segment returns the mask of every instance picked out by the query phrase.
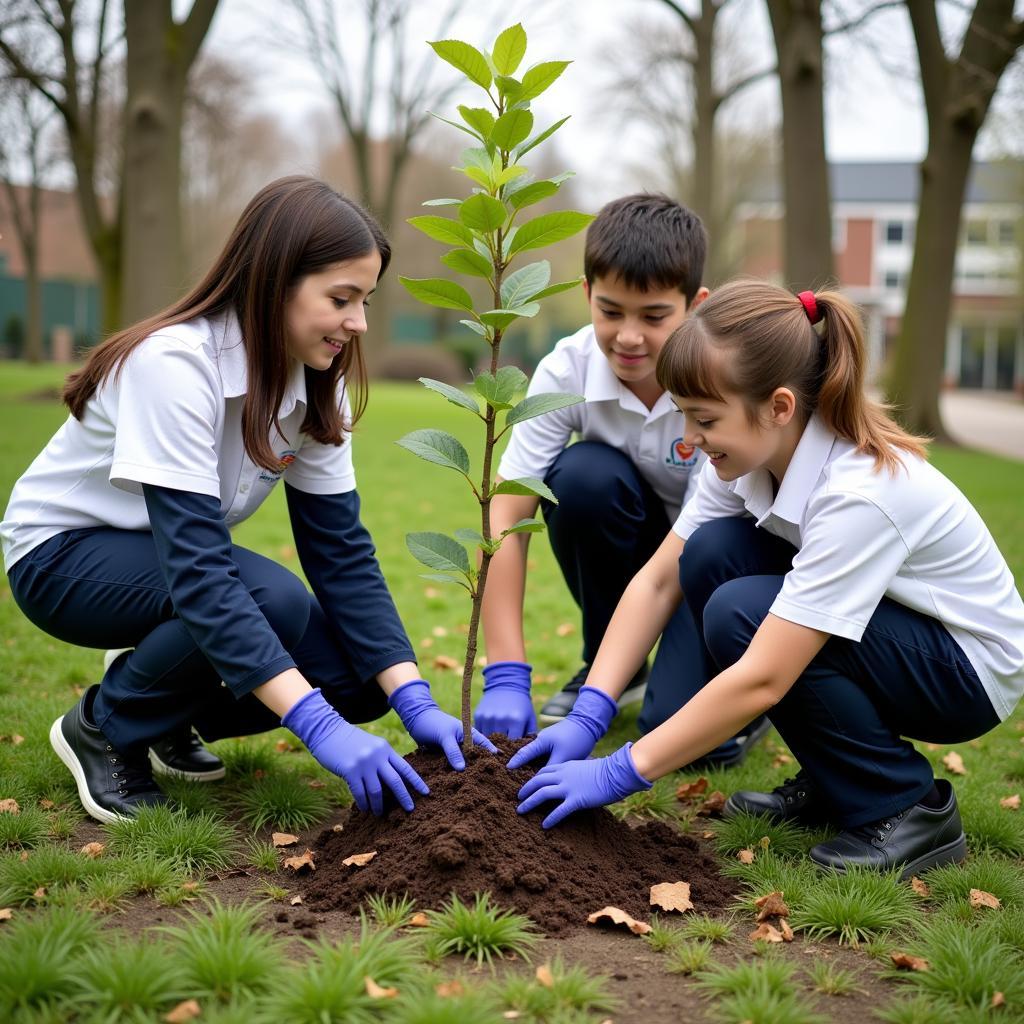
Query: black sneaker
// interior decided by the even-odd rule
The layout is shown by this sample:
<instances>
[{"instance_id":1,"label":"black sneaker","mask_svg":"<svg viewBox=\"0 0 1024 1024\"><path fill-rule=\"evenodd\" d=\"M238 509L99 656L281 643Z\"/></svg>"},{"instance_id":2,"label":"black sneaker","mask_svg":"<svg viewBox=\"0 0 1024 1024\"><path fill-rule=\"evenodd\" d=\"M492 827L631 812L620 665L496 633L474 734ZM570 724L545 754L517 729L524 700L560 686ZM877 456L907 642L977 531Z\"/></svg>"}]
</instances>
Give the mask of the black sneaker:
<instances>
[{"instance_id":1,"label":"black sneaker","mask_svg":"<svg viewBox=\"0 0 1024 1024\"><path fill-rule=\"evenodd\" d=\"M586 684L590 666L585 663L572 679L557 693L542 706L538 715L539 722L543 724L554 724L564 719L572 709L581 687ZM628 705L642 701L646 692L646 685L648 673L646 661L641 667L618 699L617 703L620 710Z\"/></svg>"},{"instance_id":2,"label":"black sneaker","mask_svg":"<svg viewBox=\"0 0 1024 1024\"><path fill-rule=\"evenodd\" d=\"M941 794L946 797L942 807L936 809L917 804L900 813L869 824L846 830L833 838L812 848L808 856L818 867L843 873L851 866L870 868L885 872L900 866L902 879L940 865L962 861L968 851L954 792L948 780L938 779L935 784Z\"/></svg>"},{"instance_id":3,"label":"black sneaker","mask_svg":"<svg viewBox=\"0 0 1024 1024\"><path fill-rule=\"evenodd\" d=\"M132 816L140 807L169 803L168 797L157 787L145 754L127 756L113 747L92 720L92 707L99 685L93 685L87 689L76 706L53 723L49 735L51 746L73 775L83 805L90 816L102 822L108 823Z\"/></svg>"},{"instance_id":4,"label":"black sneaker","mask_svg":"<svg viewBox=\"0 0 1024 1024\"><path fill-rule=\"evenodd\" d=\"M225 778L225 767L222 761L205 747L193 729L189 727L177 733L169 735L150 746L149 759L154 773L166 776L200 782L216 781Z\"/></svg>"},{"instance_id":5,"label":"black sneaker","mask_svg":"<svg viewBox=\"0 0 1024 1024\"><path fill-rule=\"evenodd\" d=\"M771 722L763 715L752 722L746 731L734 737L733 746L726 752L714 750L686 766L683 770L689 771L731 767L738 765L744 761L751 749L767 735L771 728Z\"/></svg>"},{"instance_id":6,"label":"black sneaker","mask_svg":"<svg viewBox=\"0 0 1024 1024\"><path fill-rule=\"evenodd\" d=\"M775 822L792 821L798 824L813 825L825 822L827 818L820 794L802 770L795 778L788 778L769 793L753 791L735 791L724 804L723 817L730 818L740 813L766 816Z\"/></svg>"}]
</instances>

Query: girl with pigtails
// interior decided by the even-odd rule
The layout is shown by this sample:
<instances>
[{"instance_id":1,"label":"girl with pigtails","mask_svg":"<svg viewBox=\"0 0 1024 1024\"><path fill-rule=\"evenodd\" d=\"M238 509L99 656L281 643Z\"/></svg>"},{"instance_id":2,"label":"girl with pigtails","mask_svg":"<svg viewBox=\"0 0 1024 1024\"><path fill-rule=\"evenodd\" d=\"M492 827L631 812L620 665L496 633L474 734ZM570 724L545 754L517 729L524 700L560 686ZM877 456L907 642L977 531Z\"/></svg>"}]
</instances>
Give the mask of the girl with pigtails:
<instances>
[{"instance_id":1,"label":"girl with pigtails","mask_svg":"<svg viewBox=\"0 0 1024 1024\"><path fill-rule=\"evenodd\" d=\"M617 801L697 758L765 712L799 761L799 773L769 793L735 791L724 808L728 817L744 812L802 824L832 824L838 834L810 849L810 859L822 868L899 869L904 876L965 857L966 844L954 792L909 740L954 744L980 736L1011 714L1024 689L1024 606L1009 569L977 511L951 482L927 462L925 440L908 434L864 394L865 347L858 309L836 290L795 295L767 282L740 279L717 290L674 332L659 358L658 379L687 418L685 441L708 454L698 488L660 548L630 583L617 608L587 681L615 699L684 597L717 674L665 724L607 757L548 765L521 789L521 814L550 801L545 828L578 809Z\"/></svg>"}]
</instances>

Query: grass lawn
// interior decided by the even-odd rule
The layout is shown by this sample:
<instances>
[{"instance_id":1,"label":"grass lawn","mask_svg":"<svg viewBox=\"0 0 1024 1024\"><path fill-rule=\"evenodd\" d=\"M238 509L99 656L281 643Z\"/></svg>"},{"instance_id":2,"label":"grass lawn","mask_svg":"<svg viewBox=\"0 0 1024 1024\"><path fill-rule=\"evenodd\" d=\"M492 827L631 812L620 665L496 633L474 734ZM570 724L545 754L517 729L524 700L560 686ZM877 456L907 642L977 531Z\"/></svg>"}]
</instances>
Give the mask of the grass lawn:
<instances>
[{"instance_id":1,"label":"grass lawn","mask_svg":"<svg viewBox=\"0 0 1024 1024\"><path fill-rule=\"evenodd\" d=\"M732 919L689 918L683 928L660 922L647 941L615 936L599 947L547 940L533 962L551 961L553 974L538 981L532 973L463 973L460 959L440 956L437 943L400 929L410 908L383 904L370 908L361 935L334 923L306 947L256 927L264 918L240 897L289 904L294 879L268 841L272 829L312 837L349 800L343 782L327 777L304 752L278 749L287 732L217 745L230 770L222 786L174 788L186 811L141 822L138 829L100 828L83 819L69 775L48 747L47 729L101 673L101 652L70 647L41 634L22 617L4 584L0 585L0 800L16 800L19 813L0 812L0 909L0 982L0 1020L161 1020L171 1007L193 996L204 1008L200 1020L453 1021L559 1021L655 1019L642 1009L644 988L669 991L691 1019L770 1021L881 1019L896 1022L972 1021L991 1018L1024 1021L1024 812L1005 799L1024 791L1024 715L1019 713L987 736L957 747L923 748L939 774L950 775L942 760L952 751L961 755L967 774L954 776L971 852L965 866L930 872L927 896L886 878L818 876L802 857L814 836L745 819L711 826L725 866L748 888ZM469 418L417 386L377 384L356 437L356 463L364 514L396 602L440 704L457 714L459 672L432 664L439 655L461 660L469 609L463 590L428 585L403 544L406 531L475 526L475 504L457 476L426 464L393 445L408 430L432 425L465 436ZM579 617L542 535L532 545L525 626L539 702L579 666ZM55 396L63 370L3 363L0 367L0 497L5 505L11 486L65 417ZM1019 581L1024 579L1024 464L972 452L937 449L932 458L980 510ZM280 489L235 535L236 540L299 570ZM709 776L709 789L770 788L795 769L774 733L739 769ZM746 939L754 924L753 898L784 889L798 941L782 950ZM673 796L679 779L672 776L622 810L665 816L699 832L710 827ZM406 753L413 745L393 714L370 726ZM635 710L621 716L598 751L611 750L635 734ZM887 971L896 948L928 959L930 971ZM971 890L993 893L999 909L972 906ZM365 979L400 990L395 999L370 995ZM96 860L78 852L88 839L107 847ZM734 854L747 847L757 853L752 865L740 864ZM224 881L243 867L245 883Z\"/></svg>"}]
</instances>

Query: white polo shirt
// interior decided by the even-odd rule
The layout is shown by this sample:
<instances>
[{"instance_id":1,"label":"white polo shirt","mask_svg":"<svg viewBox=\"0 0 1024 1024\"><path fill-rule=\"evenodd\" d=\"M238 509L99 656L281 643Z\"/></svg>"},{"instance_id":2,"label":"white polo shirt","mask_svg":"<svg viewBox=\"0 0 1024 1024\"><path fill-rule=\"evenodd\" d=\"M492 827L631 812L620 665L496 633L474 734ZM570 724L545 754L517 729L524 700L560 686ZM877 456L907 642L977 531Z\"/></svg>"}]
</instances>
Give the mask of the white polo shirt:
<instances>
[{"instance_id":1,"label":"white polo shirt","mask_svg":"<svg viewBox=\"0 0 1024 1024\"><path fill-rule=\"evenodd\" d=\"M908 453L900 453L905 468L892 475L887 470L875 471L873 458L857 451L853 443L836 437L816 414L809 421L775 497L769 472L761 469L730 482L722 482L709 462L702 471L696 493L673 527L685 541L700 524L716 518L752 516L760 527L799 548L770 612L781 618L858 642L883 595L942 623L968 657L1001 720L1009 716L1024 690L1024 605L1009 568L980 516L955 485L927 462Z\"/></svg>"},{"instance_id":2,"label":"white polo shirt","mask_svg":"<svg viewBox=\"0 0 1024 1024\"><path fill-rule=\"evenodd\" d=\"M561 341L540 361L529 384L528 395L552 392L582 394L586 401L515 425L497 472L503 478L533 477L542 479L575 434L582 440L602 442L625 453L664 504L670 521L674 520L696 481L697 471L706 458L701 451L686 446L683 441L684 418L667 394L662 394L650 410L616 377L606 356L600 351L592 325L588 325Z\"/></svg>"},{"instance_id":3,"label":"white polo shirt","mask_svg":"<svg viewBox=\"0 0 1024 1024\"><path fill-rule=\"evenodd\" d=\"M339 447L323 445L299 432L307 410L304 366L295 362L280 407L280 432L271 428L270 444L281 461L274 473L254 464L244 452L241 424L243 398L247 389L245 351L237 317L232 313L164 328L141 343L125 361L119 374L111 374L88 402L82 420L70 416L15 485L0 530L6 569L53 535L76 529L104 526L133 531L151 528L141 484L151 484L218 497L229 528L246 519L259 507L282 477L299 490L319 494L342 493L356 488L350 437ZM339 402L345 402L339 381Z\"/></svg>"}]
</instances>

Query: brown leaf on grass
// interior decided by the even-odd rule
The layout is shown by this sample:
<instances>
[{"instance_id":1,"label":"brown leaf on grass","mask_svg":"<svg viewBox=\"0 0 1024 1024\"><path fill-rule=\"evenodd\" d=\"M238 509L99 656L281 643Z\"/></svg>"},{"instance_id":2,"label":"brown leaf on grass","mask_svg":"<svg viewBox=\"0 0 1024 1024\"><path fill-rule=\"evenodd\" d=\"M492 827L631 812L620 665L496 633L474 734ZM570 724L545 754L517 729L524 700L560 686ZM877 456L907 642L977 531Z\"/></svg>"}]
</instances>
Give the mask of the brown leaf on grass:
<instances>
[{"instance_id":1,"label":"brown leaf on grass","mask_svg":"<svg viewBox=\"0 0 1024 1024\"><path fill-rule=\"evenodd\" d=\"M993 995L989 1005L994 1009L1005 1005L1006 1001L1004 994L1000 991L996 991Z\"/></svg>"},{"instance_id":2,"label":"brown leaf on grass","mask_svg":"<svg viewBox=\"0 0 1024 1024\"><path fill-rule=\"evenodd\" d=\"M636 920L623 910L612 906L608 906L588 915L587 922L591 924L597 924L603 922L608 922L626 927L634 934L641 935L649 933L652 929L649 924Z\"/></svg>"},{"instance_id":3,"label":"brown leaf on grass","mask_svg":"<svg viewBox=\"0 0 1024 1024\"><path fill-rule=\"evenodd\" d=\"M21 745L24 741L24 737L16 733L11 735L10 740L13 746L17 746Z\"/></svg>"},{"instance_id":4,"label":"brown leaf on grass","mask_svg":"<svg viewBox=\"0 0 1024 1024\"><path fill-rule=\"evenodd\" d=\"M911 881L911 887L914 893L923 898L929 897L931 893L930 888L926 883L916 876L912 876Z\"/></svg>"},{"instance_id":5,"label":"brown leaf on grass","mask_svg":"<svg viewBox=\"0 0 1024 1024\"><path fill-rule=\"evenodd\" d=\"M42 809L47 810L53 809L55 805L54 801L44 798L39 801L39 805Z\"/></svg>"},{"instance_id":6,"label":"brown leaf on grass","mask_svg":"<svg viewBox=\"0 0 1024 1024\"><path fill-rule=\"evenodd\" d=\"M514 1010L509 1010L502 1013L502 1018L506 1020L518 1020L522 1015L520 1011Z\"/></svg>"},{"instance_id":7,"label":"brown leaf on grass","mask_svg":"<svg viewBox=\"0 0 1024 1024\"><path fill-rule=\"evenodd\" d=\"M782 753L773 758L771 763L773 767L780 767L792 763L792 756Z\"/></svg>"},{"instance_id":8,"label":"brown leaf on grass","mask_svg":"<svg viewBox=\"0 0 1024 1024\"><path fill-rule=\"evenodd\" d=\"M388 999L397 997L399 993L399 989L392 987L383 987L376 983L374 979L369 976L364 976L364 982L365 990L368 996L373 999Z\"/></svg>"},{"instance_id":9,"label":"brown leaf on grass","mask_svg":"<svg viewBox=\"0 0 1024 1024\"><path fill-rule=\"evenodd\" d=\"M737 852L736 859L741 863L747 865L751 864L755 859L755 854L753 850L746 848Z\"/></svg>"},{"instance_id":10,"label":"brown leaf on grass","mask_svg":"<svg viewBox=\"0 0 1024 1024\"><path fill-rule=\"evenodd\" d=\"M298 873L306 870L315 871L314 854L312 850L308 848L302 854L287 858L283 862L285 867L290 869Z\"/></svg>"},{"instance_id":11,"label":"brown leaf on grass","mask_svg":"<svg viewBox=\"0 0 1024 1024\"><path fill-rule=\"evenodd\" d=\"M19 856L20 861L23 862L27 861L29 858L29 851L25 850L22 850Z\"/></svg>"},{"instance_id":12,"label":"brown leaf on grass","mask_svg":"<svg viewBox=\"0 0 1024 1024\"><path fill-rule=\"evenodd\" d=\"M253 772L253 778L258 780L264 778L266 774L265 770L257 768Z\"/></svg>"},{"instance_id":13,"label":"brown leaf on grass","mask_svg":"<svg viewBox=\"0 0 1024 1024\"><path fill-rule=\"evenodd\" d=\"M918 957L902 952L892 952L891 959L896 968L904 970L917 971L929 971L930 965L926 959Z\"/></svg>"},{"instance_id":14,"label":"brown leaf on grass","mask_svg":"<svg viewBox=\"0 0 1024 1024\"><path fill-rule=\"evenodd\" d=\"M299 749L296 745L290 742L286 739L280 739L275 744L275 749L277 752L284 753L295 751Z\"/></svg>"},{"instance_id":15,"label":"brown leaf on grass","mask_svg":"<svg viewBox=\"0 0 1024 1024\"><path fill-rule=\"evenodd\" d=\"M307 783L308 787L315 790L326 788L327 784L325 781L318 779L310 779Z\"/></svg>"},{"instance_id":16,"label":"brown leaf on grass","mask_svg":"<svg viewBox=\"0 0 1024 1024\"><path fill-rule=\"evenodd\" d=\"M942 759L942 763L951 774L962 775L966 775L967 771L964 765L963 759L959 753L954 751L945 755Z\"/></svg>"},{"instance_id":17,"label":"brown leaf on grass","mask_svg":"<svg viewBox=\"0 0 1024 1024\"><path fill-rule=\"evenodd\" d=\"M936 743L929 742L924 744L927 750L933 752L941 749L941 745Z\"/></svg>"},{"instance_id":18,"label":"brown leaf on grass","mask_svg":"<svg viewBox=\"0 0 1024 1024\"><path fill-rule=\"evenodd\" d=\"M576 627L571 623L566 622L558 625L555 631L558 637L566 637L575 633Z\"/></svg>"},{"instance_id":19,"label":"brown leaf on grass","mask_svg":"<svg viewBox=\"0 0 1024 1024\"><path fill-rule=\"evenodd\" d=\"M200 887L200 883L198 881L191 880L184 882L181 886L182 890L188 892L197 892Z\"/></svg>"},{"instance_id":20,"label":"brown leaf on grass","mask_svg":"<svg viewBox=\"0 0 1024 1024\"><path fill-rule=\"evenodd\" d=\"M189 999L179 1003L161 1019L168 1024L183 1024L200 1016L202 1011L199 1003L194 999Z\"/></svg>"},{"instance_id":21,"label":"brown leaf on grass","mask_svg":"<svg viewBox=\"0 0 1024 1024\"><path fill-rule=\"evenodd\" d=\"M666 911L676 911L683 913L694 908L690 898L691 892L690 884L684 881L679 881L672 883L662 883L651 886L650 891L650 904Z\"/></svg>"},{"instance_id":22,"label":"brown leaf on grass","mask_svg":"<svg viewBox=\"0 0 1024 1024\"><path fill-rule=\"evenodd\" d=\"M784 918L789 916L790 911L784 900L782 891L773 891L755 900L755 906L759 911L756 918L757 922L763 922L772 917Z\"/></svg>"},{"instance_id":23,"label":"brown leaf on grass","mask_svg":"<svg viewBox=\"0 0 1024 1024\"><path fill-rule=\"evenodd\" d=\"M555 980L549 964L544 964L537 967L535 973L536 981L542 986L549 989L554 987Z\"/></svg>"},{"instance_id":24,"label":"brown leaf on grass","mask_svg":"<svg viewBox=\"0 0 1024 1024\"><path fill-rule=\"evenodd\" d=\"M720 816L726 800L725 794L716 790L711 793L704 801L696 811L697 816L717 817Z\"/></svg>"},{"instance_id":25,"label":"brown leaf on grass","mask_svg":"<svg viewBox=\"0 0 1024 1024\"><path fill-rule=\"evenodd\" d=\"M705 793L709 785L707 777L701 776L696 781L683 783L677 787L676 794L676 798L681 801L693 800Z\"/></svg>"},{"instance_id":26,"label":"brown leaf on grass","mask_svg":"<svg viewBox=\"0 0 1024 1024\"><path fill-rule=\"evenodd\" d=\"M1003 809L1012 810L1019 810L1021 806L1021 797L1019 793L1000 799L999 803Z\"/></svg>"},{"instance_id":27,"label":"brown leaf on grass","mask_svg":"<svg viewBox=\"0 0 1024 1024\"><path fill-rule=\"evenodd\" d=\"M434 599L440 597L441 595L440 591L436 588L429 586L425 588L424 587L423 596L428 599Z\"/></svg>"},{"instance_id":28,"label":"brown leaf on grass","mask_svg":"<svg viewBox=\"0 0 1024 1024\"><path fill-rule=\"evenodd\" d=\"M792 942L794 938L794 934L793 930L785 918L780 918L778 926L783 936L783 940L786 942Z\"/></svg>"},{"instance_id":29,"label":"brown leaf on grass","mask_svg":"<svg viewBox=\"0 0 1024 1024\"><path fill-rule=\"evenodd\" d=\"M8 813L14 815L18 815L20 812L20 807L16 800L12 798L0 799L0 813Z\"/></svg>"},{"instance_id":30,"label":"brown leaf on grass","mask_svg":"<svg viewBox=\"0 0 1024 1024\"><path fill-rule=\"evenodd\" d=\"M459 668L460 664L458 660L452 657L445 655L438 655L433 658L432 664L435 669L444 670L455 670Z\"/></svg>"},{"instance_id":31,"label":"brown leaf on grass","mask_svg":"<svg viewBox=\"0 0 1024 1024\"><path fill-rule=\"evenodd\" d=\"M279 848L293 845L298 842L298 837L292 834L280 832L272 832L272 845Z\"/></svg>"},{"instance_id":32,"label":"brown leaf on grass","mask_svg":"<svg viewBox=\"0 0 1024 1024\"><path fill-rule=\"evenodd\" d=\"M294 906L300 905L303 903L303 899L301 895L297 895L292 897L289 901L289 905Z\"/></svg>"},{"instance_id":33,"label":"brown leaf on grass","mask_svg":"<svg viewBox=\"0 0 1024 1024\"><path fill-rule=\"evenodd\" d=\"M91 859L96 859L104 853L106 848L104 844L97 842L89 842L80 849L80 852Z\"/></svg>"},{"instance_id":34,"label":"brown leaf on grass","mask_svg":"<svg viewBox=\"0 0 1024 1024\"><path fill-rule=\"evenodd\" d=\"M344 866L363 866L367 864L375 858L377 854L376 850L364 853L354 854L346 858L342 862Z\"/></svg>"},{"instance_id":35,"label":"brown leaf on grass","mask_svg":"<svg viewBox=\"0 0 1024 1024\"><path fill-rule=\"evenodd\" d=\"M428 649L433 647L435 642L432 637L426 637L421 640L418 646L423 649Z\"/></svg>"},{"instance_id":36,"label":"brown leaf on grass","mask_svg":"<svg viewBox=\"0 0 1024 1024\"><path fill-rule=\"evenodd\" d=\"M716 833L711 830L704 830L701 835L703 839L707 840L711 840L716 837Z\"/></svg>"},{"instance_id":37,"label":"brown leaf on grass","mask_svg":"<svg viewBox=\"0 0 1024 1024\"><path fill-rule=\"evenodd\" d=\"M46 898L47 891L46 887L40 886L33 892L32 897L36 901L38 902Z\"/></svg>"},{"instance_id":38,"label":"brown leaf on grass","mask_svg":"<svg viewBox=\"0 0 1024 1024\"><path fill-rule=\"evenodd\" d=\"M416 912L409 919L409 925L415 927L424 927L429 926L430 922L428 916L422 912Z\"/></svg>"},{"instance_id":39,"label":"brown leaf on grass","mask_svg":"<svg viewBox=\"0 0 1024 1024\"><path fill-rule=\"evenodd\" d=\"M982 890L971 888L969 895L969 900L971 908L979 908L983 907L993 909L1001 909L1001 901L991 893Z\"/></svg>"},{"instance_id":40,"label":"brown leaf on grass","mask_svg":"<svg viewBox=\"0 0 1024 1024\"><path fill-rule=\"evenodd\" d=\"M344 826L339 823L332 826L332 831L340 833L340 832L344 831Z\"/></svg>"},{"instance_id":41,"label":"brown leaf on grass","mask_svg":"<svg viewBox=\"0 0 1024 1024\"><path fill-rule=\"evenodd\" d=\"M770 943L781 943L785 941L792 941L786 939L782 932L771 924L764 922L759 925L756 929L749 934L748 938L752 941L764 941Z\"/></svg>"},{"instance_id":42,"label":"brown leaf on grass","mask_svg":"<svg viewBox=\"0 0 1024 1024\"><path fill-rule=\"evenodd\" d=\"M435 987L435 993L442 998L458 998L464 995L466 990L463 984L457 979L440 982Z\"/></svg>"},{"instance_id":43,"label":"brown leaf on grass","mask_svg":"<svg viewBox=\"0 0 1024 1024\"><path fill-rule=\"evenodd\" d=\"M431 631L433 636L438 638L442 638L448 636L448 631L445 627L441 626L434 626Z\"/></svg>"},{"instance_id":44,"label":"brown leaf on grass","mask_svg":"<svg viewBox=\"0 0 1024 1024\"><path fill-rule=\"evenodd\" d=\"M13 915L13 909L8 907L4 907L0 909L0 921L4 921L11 920Z\"/></svg>"}]
</instances>

